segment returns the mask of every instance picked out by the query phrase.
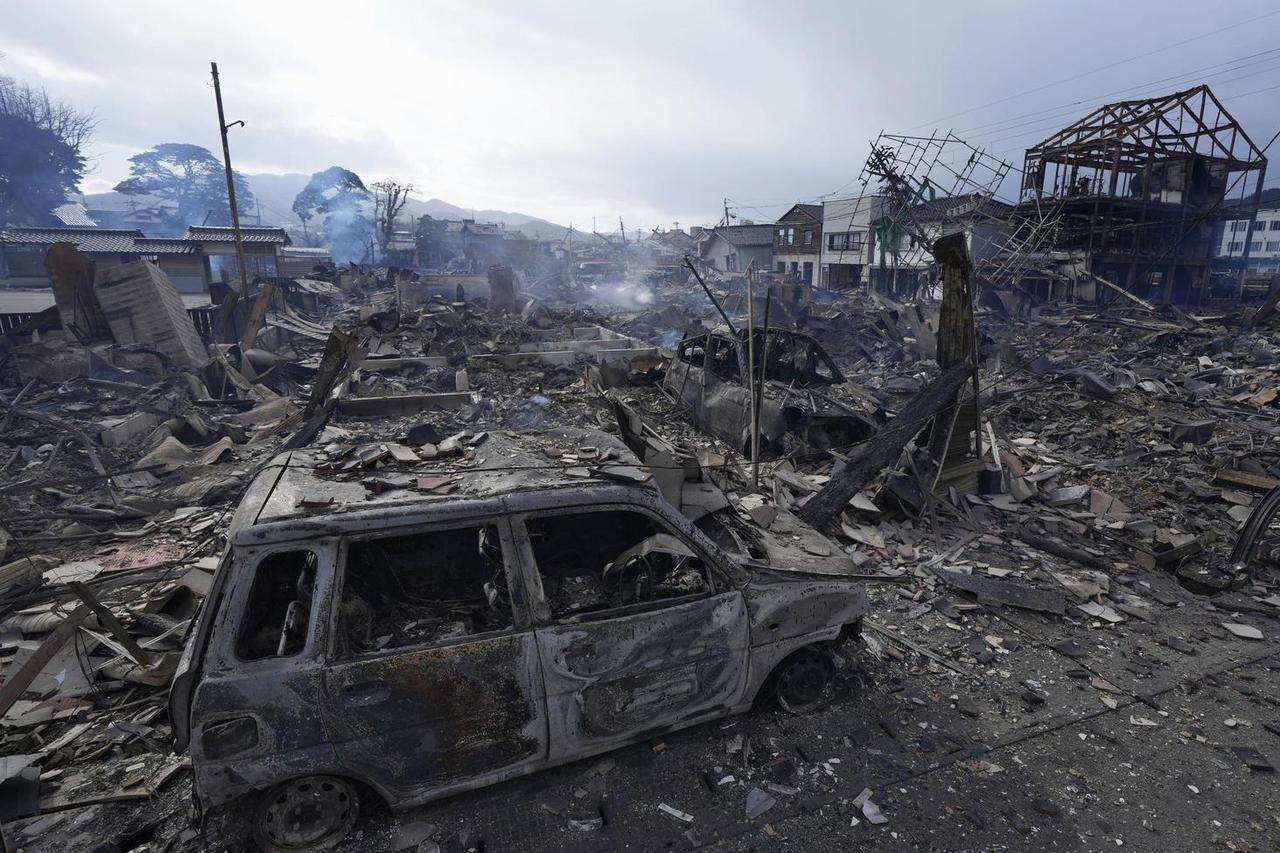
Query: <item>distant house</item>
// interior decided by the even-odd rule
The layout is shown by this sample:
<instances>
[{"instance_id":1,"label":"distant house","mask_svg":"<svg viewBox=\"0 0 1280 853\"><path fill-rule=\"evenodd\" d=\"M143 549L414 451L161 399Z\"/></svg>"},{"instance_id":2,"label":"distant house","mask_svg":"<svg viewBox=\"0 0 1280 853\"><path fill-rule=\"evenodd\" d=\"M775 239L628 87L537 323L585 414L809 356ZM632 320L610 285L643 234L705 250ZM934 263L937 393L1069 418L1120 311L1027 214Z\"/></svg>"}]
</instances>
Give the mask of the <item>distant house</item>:
<instances>
[{"instance_id":1,"label":"distant house","mask_svg":"<svg viewBox=\"0 0 1280 853\"><path fill-rule=\"evenodd\" d=\"M889 228L883 213L877 228L877 255L869 275L870 284L879 291L891 294L915 294L921 286L931 282L937 272L931 244L941 236L958 233L964 234L967 250L975 268L980 269L993 260L1008 241L1007 220L1012 209L1010 205L977 193L971 193L923 201L913 208L908 216L914 230L924 239L923 243L902 231Z\"/></svg>"},{"instance_id":2,"label":"distant house","mask_svg":"<svg viewBox=\"0 0 1280 853\"><path fill-rule=\"evenodd\" d=\"M170 205L155 205L143 206L131 200L120 206L109 207L101 206L90 207L86 209L86 216L100 227L114 229L134 229L149 230L153 233L158 233L169 227L177 207Z\"/></svg>"},{"instance_id":3,"label":"distant house","mask_svg":"<svg viewBox=\"0 0 1280 853\"><path fill-rule=\"evenodd\" d=\"M807 285L815 284L815 272L820 270L823 226L823 205L805 204L795 204L775 223L772 255L773 269Z\"/></svg>"},{"instance_id":4,"label":"distant house","mask_svg":"<svg viewBox=\"0 0 1280 853\"><path fill-rule=\"evenodd\" d=\"M199 245L179 240L149 239L139 230L104 229L77 227L50 227L46 228L13 228L0 232L0 279L6 279L12 287L48 288L50 284L44 261L49 249L54 243L72 243L101 269L143 259L154 261L185 292L207 292Z\"/></svg>"},{"instance_id":5,"label":"distant house","mask_svg":"<svg viewBox=\"0 0 1280 853\"><path fill-rule=\"evenodd\" d=\"M0 232L0 277L14 287L45 288L50 286L44 259L54 243L72 243L101 269L142 259L156 263L182 293L208 293L210 283L224 273L228 279L238 278L235 243L231 227L191 227L182 238L149 238L140 230L61 226L41 228L12 228ZM280 228L241 228L248 277L281 275L278 259L279 250L290 243L287 234Z\"/></svg>"},{"instance_id":6,"label":"distant house","mask_svg":"<svg viewBox=\"0 0 1280 853\"><path fill-rule=\"evenodd\" d=\"M279 248L277 263L281 276L292 278L307 278L311 277L316 266L327 266L333 263L330 250L325 248L287 246Z\"/></svg>"},{"instance_id":7,"label":"distant house","mask_svg":"<svg viewBox=\"0 0 1280 853\"><path fill-rule=\"evenodd\" d=\"M494 264L512 264L519 265L527 262L534 248L532 242L523 233L506 231L502 225L493 223L479 223L465 218L461 224L461 237L462 253L473 270L482 271Z\"/></svg>"},{"instance_id":8,"label":"distant house","mask_svg":"<svg viewBox=\"0 0 1280 853\"><path fill-rule=\"evenodd\" d=\"M278 253L281 248L291 245L291 238L283 228L260 226L241 226L240 231L245 257L246 274L251 282L257 276L272 277L281 275L278 260ZM233 281L239 277L234 230L231 226L189 226L183 238L200 244L205 258L205 268L210 281L224 277Z\"/></svg>"},{"instance_id":9,"label":"distant house","mask_svg":"<svg viewBox=\"0 0 1280 853\"><path fill-rule=\"evenodd\" d=\"M69 202L54 209L52 213L57 225L73 227L98 227L99 223L89 216L87 210L84 205L78 202Z\"/></svg>"},{"instance_id":10,"label":"distant house","mask_svg":"<svg viewBox=\"0 0 1280 853\"><path fill-rule=\"evenodd\" d=\"M418 257L418 244L414 234L409 231L398 230L392 232L383 248L385 262L388 266L409 267L419 266Z\"/></svg>"},{"instance_id":11,"label":"distant house","mask_svg":"<svg viewBox=\"0 0 1280 853\"><path fill-rule=\"evenodd\" d=\"M692 252L695 246L695 240L693 236L678 227L665 231L655 231L652 236L653 239L682 255Z\"/></svg>"},{"instance_id":12,"label":"distant house","mask_svg":"<svg viewBox=\"0 0 1280 853\"><path fill-rule=\"evenodd\" d=\"M700 260L722 272L745 272L754 263L756 269L762 272L772 269L772 258L774 242L774 226L769 224L722 226L703 231L699 236L698 248Z\"/></svg>"}]
</instances>

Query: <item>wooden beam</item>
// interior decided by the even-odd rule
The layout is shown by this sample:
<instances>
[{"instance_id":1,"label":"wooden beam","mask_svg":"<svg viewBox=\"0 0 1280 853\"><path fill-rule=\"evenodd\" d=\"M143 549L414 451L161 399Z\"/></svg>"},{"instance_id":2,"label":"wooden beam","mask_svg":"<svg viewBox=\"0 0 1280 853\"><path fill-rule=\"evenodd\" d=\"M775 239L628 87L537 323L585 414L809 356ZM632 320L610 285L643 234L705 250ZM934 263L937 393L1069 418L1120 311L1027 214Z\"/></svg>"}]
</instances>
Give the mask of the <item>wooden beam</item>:
<instances>
[{"instance_id":1,"label":"wooden beam","mask_svg":"<svg viewBox=\"0 0 1280 853\"><path fill-rule=\"evenodd\" d=\"M972 366L964 360L952 365L908 403L901 413L864 445L862 453L832 475L831 480L807 501L797 514L803 520L816 527L824 525L835 518L844 508L852 497L896 459L906 445L924 426L929 419L952 401L959 388L971 376Z\"/></svg>"},{"instance_id":2,"label":"wooden beam","mask_svg":"<svg viewBox=\"0 0 1280 853\"><path fill-rule=\"evenodd\" d=\"M9 674L0 690L0 716L3 716L26 690L42 670L58 653L92 611L87 605L83 605L70 613L44 640L39 647L17 672Z\"/></svg>"},{"instance_id":3,"label":"wooden beam","mask_svg":"<svg viewBox=\"0 0 1280 853\"><path fill-rule=\"evenodd\" d=\"M68 585L84 603L88 607L101 619L104 625L137 664L145 668L152 663L151 655L143 650L121 625L112 612L97 599L84 583L72 580Z\"/></svg>"},{"instance_id":4,"label":"wooden beam","mask_svg":"<svg viewBox=\"0 0 1280 853\"><path fill-rule=\"evenodd\" d=\"M1213 484L1220 485L1242 488L1261 493L1265 493L1280 485L1280 479L1239 471L1227 469L1220 469L1214 473Z\"/></svg>"}]
</instances>

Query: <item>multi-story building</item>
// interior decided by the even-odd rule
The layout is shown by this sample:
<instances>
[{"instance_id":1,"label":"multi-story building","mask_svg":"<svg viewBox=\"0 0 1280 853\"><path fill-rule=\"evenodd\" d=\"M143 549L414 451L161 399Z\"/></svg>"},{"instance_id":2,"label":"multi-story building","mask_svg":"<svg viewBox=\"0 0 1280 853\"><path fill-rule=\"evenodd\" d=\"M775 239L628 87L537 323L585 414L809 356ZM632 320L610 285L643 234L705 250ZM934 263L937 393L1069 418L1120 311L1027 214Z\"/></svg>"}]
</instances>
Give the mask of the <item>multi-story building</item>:
<instances>
[{"instance_id":1,"label":"multi-story building","mask_svg":"<svg viewBox=\"0 0 1280 853\"><path fill-rule=\"evenodd\" d=\"M813 285L821 263L823 215L823 206L797 203L775 222L772 255L774 270L807 285Z\"/></svg>"},{"instance_id":2,"label":"multi-story building","mask_svg":"<svg viewBox=\"0 0 1280 853\"><path fill-rule=\"evenodd\" d=\"M1280 203L1273 206L1260 208L1251 226L1248 218L1228 219L1222 225L1217 254L1220 259L1228 259L1250 272L1267 273L1280 272Z\"/></svg>"},{"instance_id":3,"label":"multi-story building","mask_svg":"<svg viewBox=\"0 0 1280 853\"><path fill-rule=\"evenodd\" d=\"M1070 257L1077 271L1075 297L1087 301L1104 298L1098 281L1153 301L1195 305L1212 296L1231 295L1231 288L1210 287L1210 272L1223 266L1216 256L1215 223L1227 217L1222 210L1228 191L1247 201L1247 214L1255 210L1265 181L1266 157L1205 85L1163 96L1104 105L1025 152L1021 202L1016 213L1020 224L1011 242L1015 247L1034 244L1039 223L1052 222L1051 238L1042 250ZM1267 241L1255 230L1249 237L1265 249ZM1225 231L1245 241L1242 231Z\"/></svg>"},{"instance_id":4,"label":"multi-story building","mask_svg":"<svg viewBox=\"0 0 1280 853\"><path fill-rule=\"evenodd\" d=\"M838 290L852 289L866 282L868 269L872 262L875 243L874 224L883 216L884 198L872 195L862 195L857 197L824 200L822 222L821 273L820 282L823 287Z\"/></svg>"}]
</instances>

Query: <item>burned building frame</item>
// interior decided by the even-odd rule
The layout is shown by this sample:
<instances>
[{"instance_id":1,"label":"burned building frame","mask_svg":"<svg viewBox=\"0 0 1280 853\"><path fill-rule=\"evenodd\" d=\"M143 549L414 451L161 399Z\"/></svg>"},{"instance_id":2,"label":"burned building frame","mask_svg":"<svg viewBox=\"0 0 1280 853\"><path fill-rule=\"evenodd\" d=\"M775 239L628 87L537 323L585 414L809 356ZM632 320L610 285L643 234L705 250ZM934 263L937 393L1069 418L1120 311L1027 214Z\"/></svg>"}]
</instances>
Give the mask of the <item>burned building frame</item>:
<instances>
[{"instance_id":1,"label":"burned building frame","mask_svg":"<svg viewBox=\"0 0 1280 853\"><path fill-rule=\"evenodd\" d=\"M1095 276L1151 301L1196 304L1208 298L1215 222L1223 217L1222 207L1237 187L1252 219L1256 211L1266 173L1266 157L1206 85L1159 97L1117 102L1100 107L1026 151L1019 216L1024 228L1051 217L1057 219L1051 250L1073 254L1084 265L1077 295L1090 300ZM1238 278L1235 287L1217 295L1235 297L1240 294Z\"/></svg>"}]
</instances>

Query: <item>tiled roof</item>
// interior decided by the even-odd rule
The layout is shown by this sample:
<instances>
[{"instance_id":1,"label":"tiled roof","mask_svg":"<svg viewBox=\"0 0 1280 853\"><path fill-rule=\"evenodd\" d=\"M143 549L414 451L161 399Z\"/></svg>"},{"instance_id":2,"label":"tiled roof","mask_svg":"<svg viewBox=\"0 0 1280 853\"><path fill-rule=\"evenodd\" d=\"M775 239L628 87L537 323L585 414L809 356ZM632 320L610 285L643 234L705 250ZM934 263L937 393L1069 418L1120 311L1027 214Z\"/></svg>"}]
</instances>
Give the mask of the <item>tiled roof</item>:
<instances>
[{"instance_id":1,"label":"tiled roof","mask_svg":"<svg viewBox=\"0 0 1280 853\"><path fill-rule=\"evenodd\" d=\"M823 206L819 204L813 204L797 203L790 208L779 220L780 223L784 220L793 221L788 219L794 212L803 214L807 218L819 223L823 221Z\"/></svg>"},{"instance_id":2,"label":"tiled roof","mask_svg":"<svg viewBox=\"0 0 1280 853\"><path fill-rule=\"evenodd\" d=\"M774 226L770 224L763 225L741 225L715 228L715 233L736 247L753 246L772 246L774 237Z\"/></svg>"},{"instance_id":3,"label":"tiled roof","mask_svg":"<svg viewBox=\"0 0 1280 853\"><path fill-rule=\"evenodd\" d=\"M89 216L84 205L78 202L69 202L53 209L53 216L66 226L81 227L96 227L98 223Z\"/></svg>"},{"instance_id":4,"label":"tiled roof","mask_svg":"<svg viewBox=\"0 0 1280 853\"><path fill-rule=\"evenodd\" d=\"M242 242L246 243L290 245L291 241L286 231L282 228L274 227L242 226L240 229ZM200 242L234 242L234 230L229 226L189 226L183 238Z\"/></svg>"},{"instance_id":5,"label":"tiled roof","mask_svg":"<svg viewBox=\"0 0 1280 853\"><path fill-rule=\"evenodd\" d=\"M135 250L140 254L200 254L200 245L195 242L180 238L140 238L135 241Z\"/></svg>"},{"instance_id":6,"label":"tiled roof","mask_svg":"<svg viewBox=\"0 0 1280 853\"><path fill-rule=\"evenodd\" d=\"M927 219L938 219L967 214L976 211L989 215L1000 216L1011 210L1011 206L995 198L984 198L979 194L974 193L954 196L944 196L922 202L920 206L920 217Z\"/></svg>"},{"instance_id":7,"label":"tiled roof","mask_svg":"<svg viewBox=\"0 0 1280 853\"><path fill-rule=\"evenodd\" d=\"M135 241L145 237L140 230L122 230L68 227L49 227L45 228L13 228L0 232L0 241L9 244L36 245L51 245L58 242L69 242L75 244L80 251L92 253L136 253Z\"/></svg>"}]
</instances>

